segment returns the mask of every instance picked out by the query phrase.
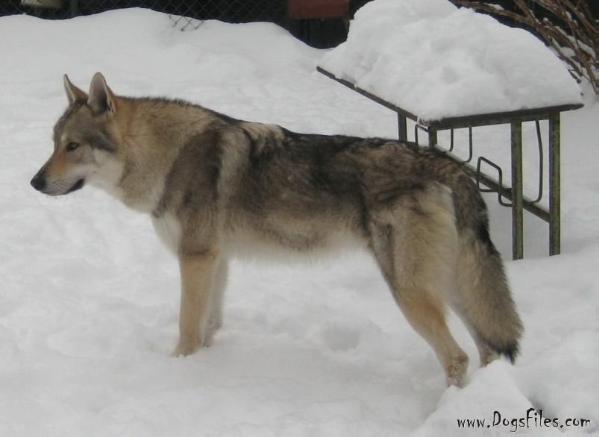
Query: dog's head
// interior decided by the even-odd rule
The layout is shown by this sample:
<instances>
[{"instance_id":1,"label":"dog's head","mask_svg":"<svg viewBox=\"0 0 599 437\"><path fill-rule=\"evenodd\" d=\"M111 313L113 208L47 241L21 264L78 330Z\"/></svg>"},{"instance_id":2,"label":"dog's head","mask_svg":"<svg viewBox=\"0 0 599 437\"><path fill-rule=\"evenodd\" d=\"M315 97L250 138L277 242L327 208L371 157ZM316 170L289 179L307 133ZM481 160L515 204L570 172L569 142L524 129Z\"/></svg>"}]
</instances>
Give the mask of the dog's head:
<instances>
[{"instance_id":1,"label":"dog's head","mask_svg":"<svg viewBox=\"0 0 599 437\"><path fill-rule=\"evenodd\" d=\"M64 85L69 105L54 127L53 140L54 146L52 155L33 178L30 184L36 189L48 195L64 195L81 188L88 182L95 182L101 185L116 185L122 173L119 146L123 143L118 129L117 114L119 99L108 86L102 74L96 73L91 82L88 94L72 84L65 74Z\"/></svg>"}]
</instances>

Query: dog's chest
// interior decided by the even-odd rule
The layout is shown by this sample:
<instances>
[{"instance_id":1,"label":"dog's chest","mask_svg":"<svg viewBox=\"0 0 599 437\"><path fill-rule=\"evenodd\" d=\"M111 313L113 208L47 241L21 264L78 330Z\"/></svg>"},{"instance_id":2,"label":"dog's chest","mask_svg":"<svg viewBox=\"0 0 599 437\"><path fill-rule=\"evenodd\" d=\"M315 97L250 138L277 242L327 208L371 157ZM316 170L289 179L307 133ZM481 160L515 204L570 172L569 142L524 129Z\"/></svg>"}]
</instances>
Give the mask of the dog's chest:
<instances>
[{"instance_id":1,"label":"dog's chest","mask_svg":"<svg viewBox=\"0 0 599 437\"><path fill-rule=\"evenodd\" d=\"M152 222L155 230L160 239L169 249L175 253L178 251L181 238L181 227L179 222L175 216L167 212L159 217L152 217Z\"/></svg>"}]
</instances>

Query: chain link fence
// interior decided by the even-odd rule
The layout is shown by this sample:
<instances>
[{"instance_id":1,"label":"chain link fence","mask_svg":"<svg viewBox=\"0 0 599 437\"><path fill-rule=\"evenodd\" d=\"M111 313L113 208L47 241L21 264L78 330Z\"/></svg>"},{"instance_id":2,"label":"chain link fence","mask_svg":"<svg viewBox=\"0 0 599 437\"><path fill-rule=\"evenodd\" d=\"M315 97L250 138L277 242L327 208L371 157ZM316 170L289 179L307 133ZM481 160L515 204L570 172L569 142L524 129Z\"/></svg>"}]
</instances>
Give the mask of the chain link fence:
<instances>
[{"instance_id":1,"label":"chain link fence","mask_svg":"<svg viewBox=\"0 0 599 437\"><path fill-rule=\"evenodd\" d=\"M276 23L287 29L298 38L315 47L331 47L341 42L346 38L349 19L357 9L370 0L345 0L348 6L346 16L321 19L294 19L288 16L288 6L292 0L0 0L0 15L26 14L48 19L63 19L81 15L89 15L113 9L136 7L148 8L168 14L174 26L182 30L194 29L200 25L202 20L213 19L235 23L263 21Z\"/></svg>"},{"instance_id":2,"label":"chain link fence","mask_svg":"<svg viewBox=\"0 0 599 437\"><path fill-rule=\"evenodd\" d=\"M280 0L156 0L4 0L5 6L0 6L0 14L4 15L22 13L34 15L44 18L58 19L98 13L113 9L136 7L148 8L175 16L187 17L201 20L208 19L216 19L231 22L267 21L279 23L284 21L286 13L286 0Z\"/></svg>"}]
</instances>

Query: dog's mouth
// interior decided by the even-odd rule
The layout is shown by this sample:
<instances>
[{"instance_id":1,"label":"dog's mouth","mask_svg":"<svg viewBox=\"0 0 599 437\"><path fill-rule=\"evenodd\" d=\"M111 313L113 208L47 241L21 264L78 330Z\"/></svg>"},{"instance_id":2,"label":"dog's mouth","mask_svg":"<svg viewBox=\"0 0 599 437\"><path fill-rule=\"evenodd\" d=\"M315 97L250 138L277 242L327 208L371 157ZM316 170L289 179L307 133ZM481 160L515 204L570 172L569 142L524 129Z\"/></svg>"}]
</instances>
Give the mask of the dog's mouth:
<instances>
[{"instance_id":1,"label":"dog's mouth","mask_svg":"<svg viewBox=\"0 0 599 437\"><path fill-rule=\"evenodd\" d=\"M67 190L64 194L68 194L72 192L76 191L80 189L84 186L85 182L84 178L80 179Z\"/></svg>"},{"instance_id":2,"label":"dog's mouth","mask_svg":"<svg viewBox=\"0 0 599 437\"><path fill-rule=\"evenodd\" d=\"M82 188L85 184L85 179L83 178L79 179L65 190L66 181L62 180L48 184L44 179L40 180L42 181L34 179L31 183L37 190L49 196L60 196L65 195L78 190Z\"/></svg>"}]
</instances>

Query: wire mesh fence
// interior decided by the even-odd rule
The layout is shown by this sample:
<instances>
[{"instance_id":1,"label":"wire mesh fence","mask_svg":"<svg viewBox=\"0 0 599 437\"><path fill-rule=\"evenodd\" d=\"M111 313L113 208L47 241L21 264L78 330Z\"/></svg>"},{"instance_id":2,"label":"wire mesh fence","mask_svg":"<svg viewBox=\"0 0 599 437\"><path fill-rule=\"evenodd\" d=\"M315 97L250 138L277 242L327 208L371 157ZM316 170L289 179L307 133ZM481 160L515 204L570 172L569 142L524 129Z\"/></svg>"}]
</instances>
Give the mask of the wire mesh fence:
<instances>
[{"instance_id":1,"label":"wire mesh fence","mask_svg":"<svg viewBox=\"0 0 599 437\"><path fill-rule=\"evenodd\" d=\"M231 22L267 21L280 23L284 21L286 13L286 0L280 0L155 0L5 0L0 8L0 15L25 13L46 18L66 18L74 16L98 13L113 9L136 7L143 7L166 13L175 17L186 17L198 20L215 19ZM184 25L187 20L178 19L177 24Z\"/></svg>"},{"instance_id":2,"label":"wire mesh fence","mask_svg":"<svg viewBox=\"0 0 599 437\"><path fill-rule=\"evenodd\" d=\"M370 0L323 0L305 1L304 6L308 3L319 6L335 3L345 3L347 13L342 16L307 19L289 16L290 5L303 2L295 0L0 0L0 15L27 14L48 19L61 19L104 12L113 9L136 7L148 8L168 14L174 26L182 30L198 28L203 20L212 19L235 23L263 21L276 23L291 31L295 36L316 47L331 47L343 41L347 35L348 21L355 11Z\"/></svg>"}]
</instances>

